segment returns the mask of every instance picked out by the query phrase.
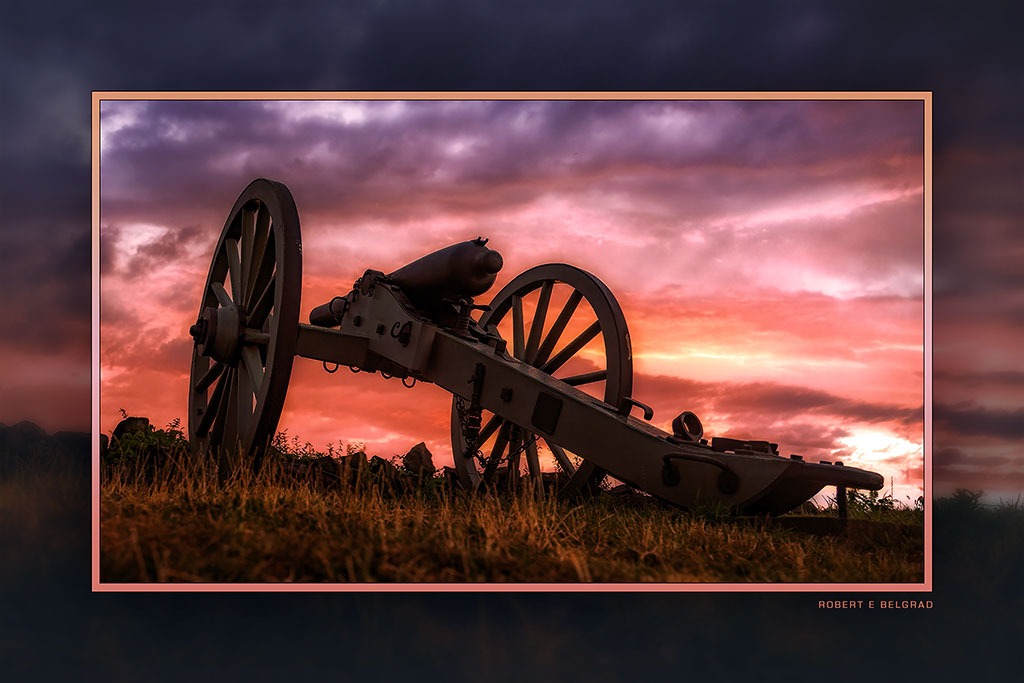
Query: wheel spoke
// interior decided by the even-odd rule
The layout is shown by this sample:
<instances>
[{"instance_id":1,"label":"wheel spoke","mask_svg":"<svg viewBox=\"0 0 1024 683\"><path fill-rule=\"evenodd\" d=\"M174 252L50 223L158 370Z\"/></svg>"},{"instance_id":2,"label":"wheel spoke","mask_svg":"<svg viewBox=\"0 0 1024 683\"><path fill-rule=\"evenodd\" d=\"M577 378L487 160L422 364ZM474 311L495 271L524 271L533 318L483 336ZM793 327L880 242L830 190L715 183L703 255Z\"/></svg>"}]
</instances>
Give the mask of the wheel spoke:
<instances>
[{"instance_id":1,"label":"wheel spoke","mask_svg":"<svg viewBox=\"0 0 1024 683\"><path fill-rule=\"evenodd\" d=\"M562 379L561 381L572 386L578 386L595 382L606 380L607 376L607 369L598 371L576 375Z\"/></svg>"},{"instance_id":2,"label":"wheel spoke","mask_svg":"<svg viewBox=\"0 0 1024 683\"><path fill-rule=\"evenodd\" d=\"M254 384L251 371L246 371L239 367L237 372L236 393L234 404L236 413L238 435L247 434L253 416L253 390ZM254 346L246 348L254 350ZM248 361L244 365L249 366ZM243 359L245 353L243 349Z\"/></svg>"},{"instance_id":3,"label":"wheel spoke","mask_svg":"<svg viewBox=\"0 0 1024 683\"><path fill-rule=\"evenodd\" d=\"M225 246L229 268L229 274L232 291L232 298L239 306L243 306L243 296L241 282L241 269L238 250L238 243L234 238L225 239Z\"/></svg>"},{"instance_id":4,"label":"wheel spoke","mask_svg":"<svg viewBox=\"0 0 1024 683\"><path fill-rule=\"evenodd\" d=\"M264 346L269 345L270 334L259 329L247 328L244 333L244 340L246 344L254 344Z\"/></svg>"},{"instance_id":5,"label":"wheel spoke","mask_svg":"<svg viewBox=\"0 0 1024 683\"><path fill-rule=\"evenodd\" d=\"M583 297L579 290L574 290L566 302L540 347L536 356L528 361L536 367L543 365L548 359L557 342Z\"/></svg>"},{"instance_id":6,"label":"wheel spoke","mask_svg":"<svg viewBox=\"0 0 1024 683\"><path fill-rule=\"evenodd\" d=\"M239 431L238 426L238 413L236 407L238 403L238 377L239 373L237 368L232 368L226 377L229 383L226 392L225 400L223 400L215 428L220 427L218 442L227 455L235 455Z\"/></svg>"},{"instance_id":7,"label":"wheel spoke","mask_svg":"<svg viewBox=\"0 0 1024 683\"><path fill-rule=\"evenodd\" d=\"M513 425L510 429L508 465L508 474L511 479L517 479L519 476L519 466L522 447L522 430L516 426Z\"/></svg>"},{"instance_id":8,"label":"wheel spoke","mask_svg":"<svg viewBox=\"0 0 1024 683\"><path fill-rule=\"evenodd\" d=\"M218 301L222 307L229 307L233 305L233 301L226 291L224 287L221 283L215 281L211 283L211 287Z\"/></svg>"},{"instance_id":9,"label":"wheel spoke","mask_svg":"<svg viewBox=\"0 0 1024 683\"><path fill-rule=\"evenodd\" d=\"M543 492L543 483L541 470L539 460L538 450L535 437L531 433L524 436L527 442L526 451L526 456L529 472L534 481L534 484L539 494Z\"/></svg>"},{"instance_id":10,"label":"wheel spoke","mask_svg":"<svg viewBox=\"0 0 1024 683\"><path fill-rule=\"evenodd\" d=\"M255 290L257 270L257 265L263 262L268 242L270 222L270 213L267 207L261 203L256 218L254 229L254 237L250 260L249 277L246 283L246 287L249 301L257 294Z\"/></svg>"},{"instance_id":11,"label":"wheel spoke","mask_svg":"<svg viewBox=\"0 0 1024 683\"><path fill-rule=\"evenodd\" d=\"M256 302L251 308L247 324L253 328L262 328L265 321L274 303L276 282L276 276L269 281Z\"/></svg>"},{"instance_id":12,"label":"wheel spoke","mask_svg":"<svg viewBox=\"0 0 1024 683\"><path fill-rule=\"evenodd\" d=\"M484 480L489 482L497 469L498 463L509 441L509 431L511 423L503 421L497 435L495 442L487 459L484 474Z\"/></svg>"},{"instance_id":13,"label":"wheel spoke","mask_svg":"<svg viewBox=\"0 0 1024 683\"><path fill-rule=\"evenodd\" d=\"M478 444L485 442L502 423L502 418L495 414L491 418L480 430L478 434Z\"/></svg>"},{"instance_id":14,"label":"wheel spoke","mask_svg":"<svg viewBox=\"0 0 1024 683\"><path fill-rule=\"evenodd\" d=\"M559 446L545 439L544 442L551 451L562 468L564 472L570 476L575 475L576 469L564 450Z\"/></svg>"},{"instance_id":15,"label":"wheel spoke","mask_svg":"<svg viewBox=\"0 0 1024 683\"><path fill-rule=\"evenodd\" d=\"M201 376L194 386L194 391L201 393L205 392L208 387L221 375L225 367L224 364L214 361L210 368Z\"/></svg>"},{"instance_id":16,"label":"wheel spoke","mask_svg":"<svg viewBox=\"0 0 1024 683\"><path fill-rule=\"evenodd\" d=\"M223 400L224 387L227 382L227 375L224 375L216 386L208 402L203 415L195 431L199 437L205 437L208 433L220 409L220 406Z\"/></svg>"},{"instance_id":17,"label":"wheel spoke","mask_svg":"<svg viewBox=\"0 0 1024 683\"><path fill-rule=\"evenodd\" d=\"M267 363L267 358L269 347L269 345L256 344L259 353L261 365L266 367Z\"/></svg>"},{"instance_id":18,"label":"wheel spoke","mask_svg":"<svg viewBox=\"0 0 1024 683\"><path fill-rule=\"evenodd\" d=\"M525 360L524 351L524 340L525 336L522 298L513 294L512 299L513 325L513 356L520 360Z\"/></svg>"},{"instance_id":19,"label":"wheel spoke","mask_svg":"<svg viewBox=\"0 0 1024 683\"><path fill-rule=\"evenodd\" d=\"M252 292L262 292L273 275L275 265L274 250L273 245L268 243L262 257L259 262L253 284Z\"/></svg>"},{"instance_id":20,"label":"wheel spoke","mask_svg":"<svg viewBox=\"0 0 1024 683\"><path fill-rule=\"evenodd\" d=\"M552 374L595 337L600 331L600 321L595 321L585 330L564 348L553 358L543 366L542 371L548 374Z\"/></svg>"},{"instance_id":21,"label":"wheel spoke","mask_svg":"<svg viewBox=\"0 0 1024 683\"><path fill-rule=\"evenodd\" d=\"M246 368L248 376L251 382L251 392L258 395L263 380L265 371L260 359L259 352L255 346L251 345L243 346L242 353L243 362Z\"/></svg>"},{"instance_id":22,"label":"wheel spoke","mask_svg":"<svg viewBox=\"0 0 1024 683\"><path fill-rule=\"evenodd\" d=\"M553 286L553 280L545 280L542 285L537 306L531 326L529 336L524 354L524 360L530 362L536 352L539 345Z\"/></svg>"},{"instance_id":23,"label":"wheel spoke","mask_svg":"<svg viewBox=\"0 0 1024 683\"><path fill-rule=\"evenodd\" d=\"M241 210L240 218L241 238L241 278L240 305L247 303L249 295L248 286L252 261L253 233L256 210L246 207Z\"/></svg>"}]
</instances>

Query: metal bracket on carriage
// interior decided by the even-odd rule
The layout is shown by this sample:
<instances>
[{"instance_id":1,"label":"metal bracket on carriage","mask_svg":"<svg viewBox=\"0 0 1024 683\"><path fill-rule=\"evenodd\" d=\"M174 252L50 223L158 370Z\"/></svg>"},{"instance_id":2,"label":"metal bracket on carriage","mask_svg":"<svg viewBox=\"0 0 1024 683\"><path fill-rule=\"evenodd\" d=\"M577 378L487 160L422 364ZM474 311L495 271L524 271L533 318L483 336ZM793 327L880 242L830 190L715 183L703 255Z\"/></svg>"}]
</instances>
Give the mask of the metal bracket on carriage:
<instances>
[{"instance_id":1,"label":"metal bracket on carriage","mask_svg":"<svg viewBox=\"0 0 1024 683\"><path fill-rule=\"evenodd\" d=\"M746 440L736 439L725 437L714 437L711 441L711 446L712 450L720 452L732 452L737 454L758 455L778 455L778 444L765 441Z\"/></svg>"}]
</instances>

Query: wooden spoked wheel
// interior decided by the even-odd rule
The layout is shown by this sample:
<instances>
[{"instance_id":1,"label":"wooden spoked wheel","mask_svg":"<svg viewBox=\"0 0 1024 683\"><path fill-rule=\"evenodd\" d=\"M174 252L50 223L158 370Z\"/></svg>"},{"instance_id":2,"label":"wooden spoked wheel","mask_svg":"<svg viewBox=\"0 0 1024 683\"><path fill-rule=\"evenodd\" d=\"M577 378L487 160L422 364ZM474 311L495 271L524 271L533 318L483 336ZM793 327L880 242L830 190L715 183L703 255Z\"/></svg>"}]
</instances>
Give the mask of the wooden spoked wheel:
<instances>
[{"instance_id":1,"label":"wooden spoked wheel","mask_svg":"<svg viewBox=\"0 0 1024 683\"><path fill-rule=\"evenodd\" d=\"M508 352L514 357L617 408L632 391L632 361L628 331L622 311L611 292L599 279L584 270L564 264L548 264L529 269L504 287L496 296L479 323L509 342ZM525 473L541 491L543 472L560 471L558 495L569 496L596 490L607 473L589 461L579 458L548 439L483 410L475 449L470 448L464 427L468 403L456 397L452 408L452 448L456 469L462 485L472 489L494 480L499 467L507 467L507 474L515 479ZM560 306L554 317L548 314Z\"/></svg>"},{"instance_id":2,"label":"wooden spoked wheel","mask_svg":"<svg viewBox=\"0 0 1024 683\"><path fill-rule=\"evenodd\" d=\"M197 455L209 454L221 457L238 454L258 467L277 426L283 406L296 347L301 283L301 250L298 214L292 196L284 184L259 178L246 187L233 206L216 247L200 303L198 320L189 331L194 340L189 388L189 432L192 451Z\"/></svg>"}]
</instances>

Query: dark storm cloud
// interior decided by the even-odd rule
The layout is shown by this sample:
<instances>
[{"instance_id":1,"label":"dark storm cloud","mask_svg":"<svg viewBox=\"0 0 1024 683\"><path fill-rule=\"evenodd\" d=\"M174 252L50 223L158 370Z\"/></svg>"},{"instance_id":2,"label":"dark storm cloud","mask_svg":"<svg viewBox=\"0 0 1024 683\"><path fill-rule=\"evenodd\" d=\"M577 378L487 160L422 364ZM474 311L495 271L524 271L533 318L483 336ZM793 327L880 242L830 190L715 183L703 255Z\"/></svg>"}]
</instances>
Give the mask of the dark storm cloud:
<instances>
[{"instance_id":1,"label":"dark storm cloud","mask_svg":"<svg viewBox=\"0 0 1024 683\"><path fill-rule=\"evenodd\" d=\"M996 388L1013 388L1024 387L1024 371L1012 370L965 372L960 372L941 370L933 373L934 380L948 385L956 384L962 387L969 387L975 389L979 387Z\"/></svg>"},{"instance_id":2,"label":"dark storm cloud","mask_svg":"<svg viewBox=\"0 0 1024 683\"><path fill-rule=\"evenodd\" d=\"M969 488L988 488L1002 490L1024 484L1024 466L1019 458L1001 453L988 453L978 449L943 448L935 452L933 459L933 478L941 485L965 486Z\"/></svg>"},{"instance_id":3,"label":"dark storm cloud","mask_svg":"<svg viewBox=\"0 0 1024 683\"><path fill-rule=\"evenodd\" d=\"M216 89L364 88L369 89L673 89L858 89L927 87L939 74L974 92L1000 90L1019 79L1021 56L996 32L1019 25L1019 10L1006 2L971 6L876 2L824 7L794 2L783 7L755 2L739 4L732 21L721 21L718 3L635 2L619 5L576 2L516 7L463 2L381 2L371 7L317 6L315 21L298 8L274 4L221 2L183 11L170 7L145 7L135 3L105 3L106 12L61 3L21 5L7 17L11 72L25 66L64 65L70 74L105 75L103 88ZM953 122L985 115L1010 125L1013 113L1001 108L981 112L966 97L942 104L962 113ZM990 65L980 79L971 67L972 60ZM176 30L142 31L140 26L172 27ZM238 28L238 15L246 15L245 31ZM843 44L861 49L836 49Z\"/></svg>"},{"instance_id":4,"label":"dark storm cloud","mask_svg":"<svg viewBox=\"0 0 1024 683\"><path fill-rule=\"evenodd\" d=\"M211 241L211 236L208 230L203 230L199 225L191 225L171 229L163 238L139 246L121 273L127 277L132 278L151 272L164 264L190 260L194 252L198 251L197 245L205 245ZM116 240L111 246L111 252L116 251Z\"/></svg>"},{"instance_id":5,"label":"dark storm cloud","mask_svg":"<svg viewBox=\"0 0 1024 683\"><path fill-rule=\"evenodd\" d=\"M809 415L831 416L850 421L873 423L891 422L913 427L923 422L923 409L905 407L859 401L810 388L770 382L740 383L736 382L703 382L667 376L639 375L635 381L640 396L652 396L658 404L670 404L672 400L684 400L687 408L699 413L701 409L744 419L756 415L758 419L769 423Z\"/></svg>"},{"instance_id":6,"label":"dark storm cloud","mask_svg":"<svg viewBox=\"0 0 1024 683\"><path fill-rule=\"evenodd\" d=\"M29 234L0 232L0 290L4 292L4 315L0 317L0 337L5 348L16 347L39 351L56 352L71 350L87 353L89 344L90 306L89 268L91 248L90 234L64 222L55 222L49 225L31 224L36 230ZM68 281L77 283L77 287L67 286Z\"/></svg>"},{"instance_id":7,"label":"dark storm cloud","mask_svg":"<svg viewBox=\"0 0 1024 683\"><path fill-rule=\"evenodd\" d=\"M132 204L150 204L155 194L179 212L184 199L199 205L230 177L234 184L255 174L303 178L303 207L314 213L344 206L349 214L367 212L380 217L397 196L421 195L424 203L446 203L446 209L480 210L513 205L534 196L521 185L575 182L581 191L615 191L664 196L664 188L657 187L659 172L693 170L691 186L676 193L691 220L725 205L751 204L750 177L730 178L738 168L756 174L761 167L774 171L758 179L759 193L790 194L800 183L847 183L853 166L874 173L863 158L909 153L922 133L911 115L913 103L649 103L526 102L406 103L397 114L389 114L390 103L372 103L366 108L367 121L341 122L327 114L309 115L310 105L240 102L154 102L149 104L105 102L103 127L114 131L119 116L131 121L105 137L104 167L119 169L104 173L104 204L122 217L131 215ZM613 171L619 166L646 168L653 177L639 186L620 187ZM859 133L849 135L850 123L857 123ZM425 177L424 169L436 168L439 172Z\"/></svg>"},{"instance_id":8,"label":"dark storm cloud","mask_svg":"<svg viewBox=\"0 0 1024 683\"><path fill-rule=\"evenodd\" d=\"M970 437L992 437L997 439L1014 440L1024 438L1024 409L1002 410L988 409L969 402L955 405L938 403L933 406L934 427L937 433L942 432L947 435L954 434L959 438Z\"/></svg>"},{"instance_id":9,"label":"dark storm cloud","mask_svg":"<svg viewBox=\"0 0 1024 683\"><path fill-rule=\"evenodd\" d=\"M798 453L805 452L816 452L821 453L834 450L842 447L841 439L851 436L851 432L839 427L827 428L818 423L795 423L773 428L770 435L772 442L783 444L790 450Z\"/></svg>"},{"instance_id":10,"label":"dark storm cloud","mask_svg":"<svg viewBox=\"0 0 1024 683\"><path fill-rule=\"evenodd\" d=\"M1024 288L1024 245L1020 238L1020 216L1024 214L1024 193L1010 191L1010 185L1024 176L1024 145L1008 142L983 150L965 150L951 159L963 173L957 174L943 172L941 165L937 165L935 201L936 209L936 229L935 256L937 268L935 283L936 296L944 303L955 304L958 299L965 297L969 303L988 293L1019 291Z\"/></svg>"},{"instance_id":11,"label":"dark storm cloud","mask_svg":"<svg viewBox=\"0 0 1024 683\"><path fill-rule=\"evenodd\" d=\"M799 414L833 415L843 419L870 423L885 422L898 422L910 427L923 421L923 409L909 409L896 406L858 401L813 389L769 383L756 383L738 387L726 398L715 404L726 410L738 413L755 413L768 411L780 417Z\"/></svg>"},{"instance_id":12,"label":"dark storm cloud","mask_svg":"<svg viewBox=\"0 0 1024 683\"><path fill-rule=\"evenodd\" d=\"M961 449L955 448L944 448L934 453L933 460L934 467L948 467L948 466L966 462L968 459Z\"/></svg>"},{"instance_id":13,"label":"dark storm cloud","mask_svg":"<svg viewBox=\"0 0 1024 683\"><path fill-rule=\"evenodd\" d=\"M936 4L879 2L831 5L744 3L723 20L719 3L678 3L666 1L613 5L581 2L519 7L468 2L380 3L372 7L317 6L315 22L304 9L278 3L212 3L186 9L126 2L96 5L47 2L19 3L6 8L0 43L0 78L5 82L2 129L18 133L5 137L0 176L5 193L0 270L23 272L22 262L39 262L61 250L70 260L88 257L73 245L88 226L88 91L93 88L174 90L407 89L760 89L935 89L936 199L935 242L937 285L975 297L975 316L999 313L995 302L1017 282L1012 262L994 269L987 265L1021 242L1018 234L1004 227L972 240L983 220L1008 213L1021 199L1013 163L997 160L1019 152L1024 141L1024 53L1016 48L1022 9L1015 3ZM3 282L11 320L31 320L29 279L15 276ZM89 286L81 276L58 279L48 302L70 300ZM941 342L945 298L937 298L937 342ZM65 319L44 324L53 338ZM966 149L978 162L968 166L958 154ZM26 228L29 217L50 231Z\"/></svg>"},{"instance_id":14,"label":"dark storm cloud","mask_svg":"<svg viewBox=\"0 0 1024 683\"><path fill-rule=\"evenodd\" d=\"M957 448L946 448L934 453L933 465L936 469L945 470L955 466L971 466L994 467L1018 463L1016 459L998 455L987 455L973 454L969 455Z\"/></svg>"}]
</instances>

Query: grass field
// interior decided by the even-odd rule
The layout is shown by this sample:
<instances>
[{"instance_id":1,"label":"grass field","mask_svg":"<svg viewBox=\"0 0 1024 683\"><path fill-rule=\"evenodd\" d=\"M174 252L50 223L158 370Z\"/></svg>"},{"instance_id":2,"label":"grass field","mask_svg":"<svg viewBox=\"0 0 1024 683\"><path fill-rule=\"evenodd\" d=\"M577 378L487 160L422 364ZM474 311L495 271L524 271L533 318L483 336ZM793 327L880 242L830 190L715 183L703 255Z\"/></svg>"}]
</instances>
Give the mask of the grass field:
<instances>
[{"instance_id":1,"label":"grass field","mask_svg":"<svg viewBox=\"0 0 1024 683\"><path fill-rule=\"evenodd\" d=\"M486 495L465 493L440 476L418 478L378 458L367 461L352 449L340 460L279 440L277 454L257 475L240 467L228 478L215 465L192 461L176 424L164 429L127 435L113 445L102 463L100 508L100 576L102 582L902 582L923 580L923 513L882 499L859 497L851 501L851 516L876 522L871 533L824 535L791 530L782 524L736 519L722 510L681 511L635 495L626 497L603 493L587 499L569 501L538 497L528 490L504 490ZM817 512L816 517L836 516L834 509Z\"/></svg>"}]
</instances>

